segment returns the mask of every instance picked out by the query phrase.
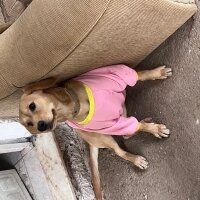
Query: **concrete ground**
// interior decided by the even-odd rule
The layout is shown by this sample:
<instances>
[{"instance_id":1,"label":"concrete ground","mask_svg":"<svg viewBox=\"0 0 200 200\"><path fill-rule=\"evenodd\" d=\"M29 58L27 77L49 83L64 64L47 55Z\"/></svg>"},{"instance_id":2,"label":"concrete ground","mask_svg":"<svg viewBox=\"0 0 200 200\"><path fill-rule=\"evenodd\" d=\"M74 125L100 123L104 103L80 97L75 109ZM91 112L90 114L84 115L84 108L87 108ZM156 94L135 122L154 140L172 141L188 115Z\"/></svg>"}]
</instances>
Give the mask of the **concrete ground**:
<instances>
[{"instance_id":1,"label":"concrete ground","mask_svg":"<svg viewBox=\"0 0 200 200\"><path fill-rule=\"evenodd\" d=\"M127 108L129 115L134 115L140 120L151 116L155 122L166 124L171 131L171 136L167 139L157 139L150 135L142 133L130 139L125 142L126 148L131 152L142 155L149 161L149 168L145 171L137 170L132 164L120 158L108 150L101 150L100 157L100 171L104 193L107 200L200 200L200 11L198 11L195 21L191 19L183 26L155 51L138 67L138 70L147 69L164 64L173 69L173 77L163 81L144 82L139 84L133 88L128 88Z\"/></svg>"}]
</instances>

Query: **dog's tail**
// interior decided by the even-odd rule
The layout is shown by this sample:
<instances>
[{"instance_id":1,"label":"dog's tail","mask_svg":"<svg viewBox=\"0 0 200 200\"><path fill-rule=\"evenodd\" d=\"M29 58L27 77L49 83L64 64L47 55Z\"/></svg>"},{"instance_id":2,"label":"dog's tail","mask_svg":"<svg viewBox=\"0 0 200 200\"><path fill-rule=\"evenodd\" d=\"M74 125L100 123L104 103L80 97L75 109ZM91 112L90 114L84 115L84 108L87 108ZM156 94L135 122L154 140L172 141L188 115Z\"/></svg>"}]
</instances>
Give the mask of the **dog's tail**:
<instances>
[{"instance_id":1,"label":"dog's tail","mask_svg":"<svg viewBox=\"0 0 200 200\"><path fill-rule=\"evenodd\" d=\"M89 145L90 155L90 164L92 180L94 191L95 195L97 200L103 200L103 195L101 191L100 177L98 167L98 153L99 149L91 145Z\"/></svg>"}]
</instances>

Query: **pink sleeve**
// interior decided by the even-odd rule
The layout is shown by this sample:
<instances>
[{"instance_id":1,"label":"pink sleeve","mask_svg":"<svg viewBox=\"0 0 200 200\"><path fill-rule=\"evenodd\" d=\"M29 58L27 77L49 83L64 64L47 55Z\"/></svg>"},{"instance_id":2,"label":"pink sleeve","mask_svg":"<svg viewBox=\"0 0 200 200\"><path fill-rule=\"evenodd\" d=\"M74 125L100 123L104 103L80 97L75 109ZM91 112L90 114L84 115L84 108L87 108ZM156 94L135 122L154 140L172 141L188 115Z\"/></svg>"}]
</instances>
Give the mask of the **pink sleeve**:
<instances>
[{"instance_id":1,"label":"pink sleeve","mask_svg":"<svg viewBox=\"0 0 200 200\"><path fill-rule=\"evenodd\" d=\"M120 84L123 88L124 89L127 85L132 86L134 86L136 83L138 79L138 75L136 71L133 69L125 65L121 64L117 65L115 65L98 68L88 72L80 76L86 76L90 75L97 76L104 76L113 80L114 80Z\"/></svg>"},{"instance_id":2,"label":"pink sleeve","mask_svg":"<svg viewBox=\"0 0 200 200\"><path fill-rule=\"evenodd\" d=\"M103 129L100 131L99 132L99 133L113 135L133 135L138 129L138 120L134 117L127 117L129 118L121 116L117 122L116 123L116 124L111 127Z\"/></svg>"}]
</instances>

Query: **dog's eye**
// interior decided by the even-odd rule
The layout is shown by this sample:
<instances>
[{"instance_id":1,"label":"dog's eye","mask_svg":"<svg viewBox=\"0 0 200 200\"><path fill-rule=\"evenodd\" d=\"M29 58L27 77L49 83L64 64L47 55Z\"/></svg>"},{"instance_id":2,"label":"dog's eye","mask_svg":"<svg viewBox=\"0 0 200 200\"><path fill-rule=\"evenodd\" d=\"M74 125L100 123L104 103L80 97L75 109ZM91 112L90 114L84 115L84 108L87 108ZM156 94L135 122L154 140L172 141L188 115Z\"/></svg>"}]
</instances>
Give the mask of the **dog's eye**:
<instances>
[{"instance_id":1,"label":"dog's eye","mask_svg":"<svg viewBox=\"0 0 200 200\"><path fill-rule=\"evenodd\" d=\"M33 111L31 112L35 111L36 107L35 103L33 101L29 106L30 111Z\"/></svg>"},{"instance_id":2,"label":"dog's eye","mask_svg":"<svg viewBox=\"0 0 200 200\"><path fill-rule=\"evenodd\" d=\"M33 126L33 123L32 122L28 122L27 125L28 126Z\"/></svg>"}]
</instances>

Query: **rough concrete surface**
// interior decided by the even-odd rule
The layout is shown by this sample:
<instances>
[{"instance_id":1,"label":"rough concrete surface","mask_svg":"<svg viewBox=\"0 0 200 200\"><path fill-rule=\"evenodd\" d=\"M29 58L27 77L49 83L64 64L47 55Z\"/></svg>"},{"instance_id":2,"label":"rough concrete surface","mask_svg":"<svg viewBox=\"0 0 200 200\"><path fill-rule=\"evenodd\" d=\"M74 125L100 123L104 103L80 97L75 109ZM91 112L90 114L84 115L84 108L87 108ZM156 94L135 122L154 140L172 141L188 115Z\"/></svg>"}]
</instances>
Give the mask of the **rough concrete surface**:
<instances>
[{"instance_id":1,"label":"rough concrete surface","mask_svg":"<svg viewBox=\"0 0 200 200\"><path fill-rule=\"evenodd\" d=\"M140 120L147 117L152 117L155 122L164 123L171 129L171 135L169 139L157 139L150 135L143 133L133 137L125 142L126 147L128 151L142 155L149 161L149 168L145 171L137 170L132 164L120 158L109 150L101 150L100 155L100 171L104 193L107 200L200 200L200 11L198 11L194 22L192 18L174 34L145 60L137 69L139 70L152 68L164 64L173 69L173 77L163 81L156 81L139 83L135 88L128 88L127 107L129 115L134 115Z\"/></svg>"}]
</instances>

